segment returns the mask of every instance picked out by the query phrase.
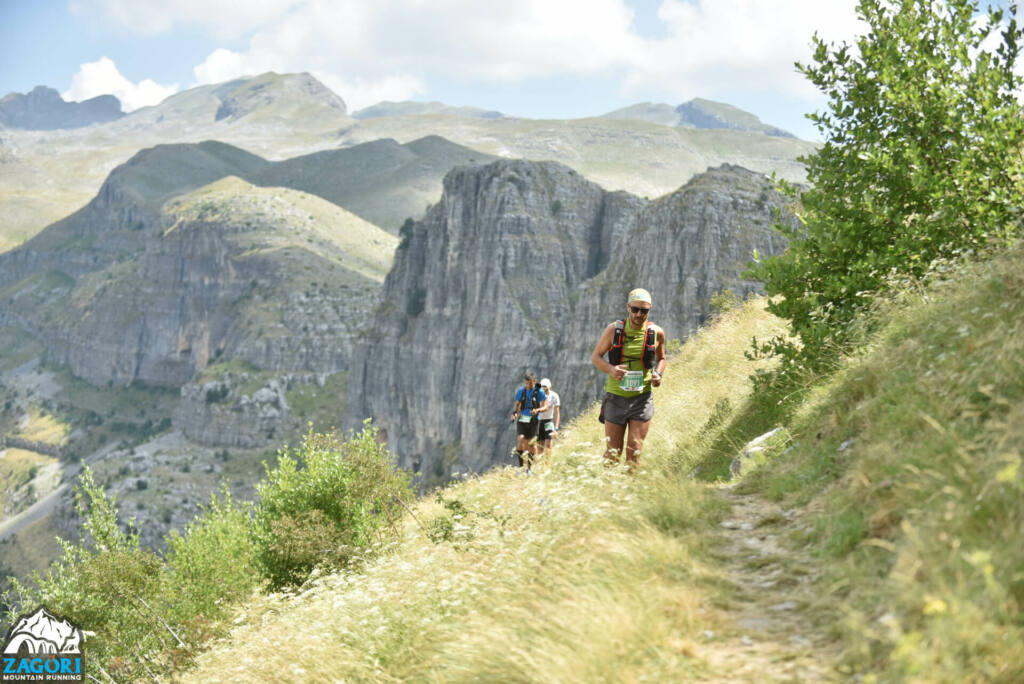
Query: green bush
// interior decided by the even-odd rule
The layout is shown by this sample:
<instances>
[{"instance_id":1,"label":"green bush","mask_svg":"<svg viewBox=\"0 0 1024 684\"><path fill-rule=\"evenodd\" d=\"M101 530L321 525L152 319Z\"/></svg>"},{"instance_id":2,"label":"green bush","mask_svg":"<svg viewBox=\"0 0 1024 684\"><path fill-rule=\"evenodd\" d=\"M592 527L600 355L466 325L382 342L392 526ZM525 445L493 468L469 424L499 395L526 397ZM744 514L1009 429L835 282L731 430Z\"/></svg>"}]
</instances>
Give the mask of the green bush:
<instances>
[{"instance_id":1,"label":"green bush","mask_svg":"<svg viewBox=\"0 0 1024 684\"><path fill-rule=\"evenodd\" d=\"M921 277L935 261L974 251L1020 234L1022 195L1021 183L1024 124L1017 97L1021 80L1015 68L1019 50L1019 31L1014 19L1001 10L981 13L976 0L859 0L858 13L870 29L853 45L832 45L814 36L814 63L798 68L829 100L827 111L809 115L826 142L812 155L805 159L809 189L783 186L794 202L799 223L775 225L790 241L786 254L757 261L746 276L766 283L770 311L788 320L799 341L779 337L763 347L804 368L827 369L849 343L850 326L878 292L886 291L903 276Z\"/></svg>"},{"instance_id":2,"label":"green bush","mask_svg":"<svg viewBox=\"0 0 1024 684\"><path fill-rule=\"evenodd\" d=\"M168 535L166 558L140 547L138 532L119 528L115 501L105 495L89 468L84 468L76 492L76 509L83 520L84 536L79 545L62 541L63 555L43 576L36 574L24 584L11 577L11 591L3 597L8 622L42 604L96 635L89 637L89 674L99 681L155 680L189 662L210 639L225 633L230 609L248 597L267 577L273 587L301 581L314 566L341 567L366 554L394 528L406 502L412 498L408 474L395 468L387 448L377 442L377 430L368 426L344 442L334 434L308 434L299 450L281 452L279 464L257 488L263 499L258 506L235 504L226 488L181 532Z\"/></svg>"},{"instance_id":3,"label":"green bush","mask_svg":"<svg viewBox=\"0 0 1024 684\"><path fill-rule=\"evenodd\" d=\"M226 631L224 620L230 607L250 595L260 579L253 562L249 508L235 505L225 490L223 502L214 497L202 516L188 526L184 535L171 533L166 561L151 551L140 548L138 533L125 533L118 527L116 505L95 482L91 470L85 467L76 491L76 509L84 521L85 538L78 545L62 541L63 553L43 577L36 573L28 583L11 578L11 594L5 598L8 622L42 604L96 635L89 637L87 669L100 681L109 680L91 667L95 663L117 681L149 680L178 668L193 657L209 639Z\"/></svg>"},{"instance_id":4,"label":"green bush","mask_svg":"<svg viewBox=\"0 0 1024 684\"><path fill-rule=\"evenodd\" d=\"M280 450L277 468L267 467L267 477L256 487L261 499L255 510L253 530L257 566L273 587L301 583L315 566L344 567L359 555L369 552L374 542L381 541L398 520L405 502L412 499L408 473L397 469L386 447L377 441L377 429L367 424L359 434L352 433L343 442L336 433L322 434L309 432L298 450Z\"/></svg>"},{"instance_id":5,"label":"green bush","mask_svg":"<svg viewBox=\"0 0 1024 684\"><path fill-rule=\"evenodd\" d=\"M85 540L77 545L62 541L63 555L42 577L37 572L29 583L23 584L12 577L13 597L7 602L10 607L8 621L43 604L52 612L62 615L95 634L89 641L88 670L93 662L102 663L116 680L128 680L145 677L147 668L164 669L158 663L180 646L160 617L161 561L154 553L140 548L137 532L126 534L118 527L116 506L95 483L90 469L85 468L76 491L76 510L84 520ZM148 664L140 659L144 653L151 653Z\"/></svg>"},{"instance_id":6,"label":"green bush","mask_svg":"<svg viewBox=\"0 0 1024 684\"><path fill-rule=\"evenodd\" d=\"M229 489L225 486L222 490L222 500L213 495L208 506L186 528L183 535L173 530L168 538L167 562L169 583L181 597L174 610L185 620L201 615L207 618L218 616L228 606L249 596L259 583L259 574L255 566L255 549L250 535L251 515L251 504L234 504Z\"/></svg>"}]
</instances>

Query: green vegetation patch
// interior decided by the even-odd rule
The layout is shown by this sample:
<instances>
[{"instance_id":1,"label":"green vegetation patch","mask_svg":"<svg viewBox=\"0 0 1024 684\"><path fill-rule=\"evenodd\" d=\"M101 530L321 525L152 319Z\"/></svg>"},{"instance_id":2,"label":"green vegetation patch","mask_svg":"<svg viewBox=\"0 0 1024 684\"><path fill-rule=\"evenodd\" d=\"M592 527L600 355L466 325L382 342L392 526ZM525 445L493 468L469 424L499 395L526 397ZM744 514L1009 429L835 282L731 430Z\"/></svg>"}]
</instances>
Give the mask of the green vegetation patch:
<instances>
[{"instance_id":1,"label":"green vegetation patch","mask_svg":"<svg viewBox=\"0 0 1024 684\"><path fill-rule=\"evenodd\" d=\"M31 451L17 448L0 448L0 513L5 517L18 512L34 502L34 491L26 491L22 488L31 487L31 482L36 476L41 468L55 462L54 458ZM15 500L20 501L20 505L12 506Z\"/></svg>"},{"instance_id":2,"label":"green vegetation patch","mask_svg":"<svg viewBox=\"0 0 1024 684\"><path fill-rule=\"evenodd\" d=\"M219 380L226 374L237 376L244 374L253 375L259 374L263 372L256 366L247 360L240 358L234 358L207 365L198 375L195 381L200 384L208 383L209 382Z\"/></svg>"},{"instance_id":3,"label":"green vegetation patch","mask_svg":"<svg viewBox=\"0 0 1024 684\"><path fill-rule=\"evenodd\" d=\"M47 410L33 405L28 411L28 422L14 432L11 436L25 440L55 447L59 447L66 443L67 438L72 429L71 425Z\"/></svg>"},{"instance_id":4,"label":"green vegetation patch","mask_svg":"<svg viewBox=\"0 0 1024 684\"><path fill-rule=\"evenodd\" d=\"M295 384L286 394L286 400L294 416L306 424L310 424L314 431L329 431L341 424L345 412L348 372L344 371L328 376L323 387L313 384Z\"/></svg>"},{"instance_id":5,"label":"green vegetation patch","mask_svg":"<svg viewBox=\"0 0 1024 684\"><path fill-rule=\"evenodd\" d=\"M43 577L36 573L27 583L14 579L6 621L40 603L93 631L87 672L129 681L179 671L215 638L226 635L234 609L269 579L275 587L302 581L315 566L355 565L384 549L399 515L412 497L407 474L398 470L373 429L369 427L344 439L335 434L309 434L299 449L284 450L259 487L259 504L235 503L226 487L183 532L170 535L164 557L141 547L134 525L120 526L116 501L106 495L86 467L76 490L76 509L83 520L84 534L81 543L62 543L62 556Z\"/></svg>"},{"instance_id":6,"label":"green vegetation patch","mask_svg":"<svg viewBox=\"0 0 1024 684\"><path fill-rule=\"evenodd\" d=\"M75 377L65 368L53 370L55 380L62 388L55 400L47 403L55 416L64 424L72 428L82 428L81 435L68 444L62 455L72 460L76 460L111 442L117 441L138 444L171 427L171 415L180 395L178 388L150 385L138 380L121 387L97 387Z\"/></svg>"},{"instance_id":7,"label":"green vegetation patch","mask_svg":"<svg viewBox=\"0 0 1024 684\"><path fill-rule=\"evenodd\" d=\"M749 486L789 505L815 502L818 508L808 540L829 562L829 581L835 592L826 599L840 604L847 672L869 673L879 669L899 679L932 674L949 681L1015 681L1024 677L1024 629L1020 619L1024 605L1024 553L1018 535L1024 520L1024 476L1021 446L1024 442L1024 278L1019 269L1024 249L1018 246L991 261L959 265L945 280L903 291L877 306L873 314L885 326L866 348L812 393L793 419L796 442L791 453L751 475Z\"/></svg>"}]
</instances>

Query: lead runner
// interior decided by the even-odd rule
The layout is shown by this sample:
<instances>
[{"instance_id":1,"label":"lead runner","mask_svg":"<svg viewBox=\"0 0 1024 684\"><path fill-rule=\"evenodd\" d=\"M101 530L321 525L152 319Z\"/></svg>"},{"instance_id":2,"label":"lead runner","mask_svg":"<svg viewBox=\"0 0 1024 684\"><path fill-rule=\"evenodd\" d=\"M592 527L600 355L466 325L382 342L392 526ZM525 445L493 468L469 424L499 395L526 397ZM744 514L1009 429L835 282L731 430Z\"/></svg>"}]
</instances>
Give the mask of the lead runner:
<instances>
[{"instance_id":1,"label":"lead runner","mask_svg":"<svg viewBox=\"0 0 1024 684\"><path fill-rule=\"evenodd\" d=\"M628 429L626 461L631 470L635 469L654 411L652 388L660 386L667 361L665 351L666 336L663 329L648 320L652 304L652 297L646 289L638 288L631 291L627 298L627 317L609 324L603 332L592 353L591 361L598 370L608 375L601 411L601 419L604 423L607 443L605 458L618 463Z\"/></svg>"}]
</instances>

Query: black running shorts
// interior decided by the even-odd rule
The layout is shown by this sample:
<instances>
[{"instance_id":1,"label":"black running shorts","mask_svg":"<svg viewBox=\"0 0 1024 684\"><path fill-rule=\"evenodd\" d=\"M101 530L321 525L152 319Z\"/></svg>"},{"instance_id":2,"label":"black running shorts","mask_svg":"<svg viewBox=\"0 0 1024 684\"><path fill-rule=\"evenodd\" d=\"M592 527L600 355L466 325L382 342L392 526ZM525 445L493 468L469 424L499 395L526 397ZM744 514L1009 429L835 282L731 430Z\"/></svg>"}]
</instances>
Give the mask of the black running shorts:
<instances>
[{"instance_id":1,"label":"black running shorts","mask_svg":"<svg viewBox=\"0 0 1024 684\"><path fill-rule=\"evenodd\" d=\"M516 419L517 431L517 435L522 435L528 440L534 439L538 437L539 427L539 421L534 415L529 422L523 422L518 418Z\"/></svg>"},{"instance_id":2,"label":"black running shorts","mask_svg":"<svg viewBox=\"0 0 1024 684\"><path fill-rule=\"evenodd\" d=\"M603 415L606 421L620 425L625 425L631 420L644 422L649 421L653 418L654 410L652 392L648 391L633 397L622 397L607 392L603 404Z\"/></svg>"}]
</instances>

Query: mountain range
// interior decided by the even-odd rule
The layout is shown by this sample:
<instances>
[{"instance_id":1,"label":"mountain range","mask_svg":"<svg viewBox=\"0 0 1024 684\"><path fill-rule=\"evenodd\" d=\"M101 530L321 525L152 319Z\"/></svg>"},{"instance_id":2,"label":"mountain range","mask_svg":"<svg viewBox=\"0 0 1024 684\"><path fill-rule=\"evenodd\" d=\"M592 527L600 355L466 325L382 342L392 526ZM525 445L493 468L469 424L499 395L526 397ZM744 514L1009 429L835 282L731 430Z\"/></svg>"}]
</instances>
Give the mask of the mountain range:
<instances>
[{"instance_id":1,"label":"mountain range","mask_svg":"<svg viewBox=\"0 0 1024 684\"><path fill-rule=\"evenodd\" d=\"M731 105L700 98L696 98L675 107L670 105L655 103L641 103L604 114L604 118L640 120L675 127L689 127L701 129L726 129L761 133L771 136L796 139L794 135L784 130L761 122L757 116Z\"/></svg>"},{"instance_id":2,"label":"mountain range","mask_svg":"<svg viewBox=\"0 0 1024 684\"><path fill-rule=\"evenodd\" d=\"M21 449L11 458L10 495L0 498L7 521L22 513L58 529L33 529L33 538L74 527L61 476L79 458L134 511L147 544L158 546L165 530L181 526L225 477L237 495L250 496L261 462L307 425L347 427L373 417L404 466L419 473L422 487L500 463L507 445L504 413L521 371L529 366L553 378L567 418L594 400L600 383L586 357L598 331L620 312L623 293L640 284L656 293L659 321L674 338L684 339L708 316L711 294L726 288L741 296L758 288L739 276L752 252L776 253L785 246L768 226L784 204L763 173L802 180L799 156L815 149L810 143L741 127L741 116L700 102L699 110L736 125L707 128L686 125L679 110L668 124L617 115L567 121L533 121L433 103L388 103L350 115L343 100L307 74L265 75L180 92L157 106L77 129L33 130L5 127L0 140L0 331L0 439ZM0 522L0 538L22 538L28 527Z\"/></svg>"},{"instance_id":3,"label":"mountain range","mask_svg":"<svg viewBox=\"0 0 1024 684\"><path fill-rule=\"evenodd\" d=\"M430 103L384 103L359 113L361 119L349 115L343 100L307 74L265 74L222 84L197 87L174 95L157 106L139 109L112 122L75 129L40 131L6 128L0 137L0 250L20 244L40 230L86 204L97 193L107 174L141 149L161 144L213 140L230 143L268 159L278 160L390 138L403 144L434 135L494 157L560 161L609 189L651 197L668 193L707 168L729 162L794 181L803 181L803 168L797 158L814 150L815 144L746 130L668 126L643 120L602 117L560 121L467 115L465 108L438 107ZM436 186L430 201L438 200L440 187ZM421 216L426 202L412 218Z\"/></svg>"},{"instance_id":4,"label":"mountain range","mask_svg":"<svg viewBox=\"0 0 1024 684\"><path fill-rule=\"evenodd\" d=\"M105 123L117 120L123 116L120 100L112 95L102 95L80 102L66 102L56 90L43 86L38 86L27 94L9 93L0 99L0 126L9 128L37 130L74 129L97 123Z\"/></svg>"}]
</instances>

